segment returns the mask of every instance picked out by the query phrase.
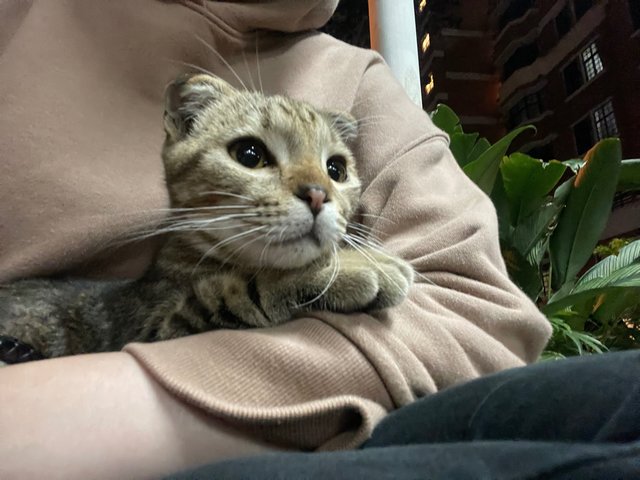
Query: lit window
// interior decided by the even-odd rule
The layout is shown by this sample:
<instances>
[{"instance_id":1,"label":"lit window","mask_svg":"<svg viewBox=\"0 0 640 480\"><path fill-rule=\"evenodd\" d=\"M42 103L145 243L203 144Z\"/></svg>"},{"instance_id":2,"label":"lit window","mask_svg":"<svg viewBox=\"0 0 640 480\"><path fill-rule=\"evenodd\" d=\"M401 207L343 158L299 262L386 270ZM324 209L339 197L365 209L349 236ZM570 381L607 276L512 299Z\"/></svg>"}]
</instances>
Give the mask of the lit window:
<instances>
[{"instance_id":1,"label":"lit window","mask_svg":"<svg viewBox=\"0 0 640 480\"><path fill-rule=\"evenodd\" d=\"M584 118L579 122L573 126L574 134L576 142L577 153L581 155L589 149L598 141L610 137L618 136L619 132L611 99L599 107L593 110Z\"/></svg>"},{"instance_id":2,"label":"lit window","mask_svg":"<svg viewBox=\"0 0 640 480\"><path fill-rule=\"evenodd\" d=\"M426 7L427 3L427 0L421 0L419 4L419 12L422 13Z\"/></svg>"},{"instance_id":3,"label":"lit window","mask_svg":"<svg viewBox=\"0 0 640 480\"><path fill-rule=\"evenodd\" d=\"M601 140L608 137L617 136L619 132L614 114L612 102L609 100L608 102L593 111L593 117L596 133L597 140Z\"/></svg>"},{"instance_id":4,"label":"lit window","mask_svg":"<svg viewBox=\"0 0 640 480\"><path fill-rule=\"evenodd\" d=\"M564 68L563 73L567 95L571 95L583 86L593 80L604 70L603 63L598 51L596 43L592 42L576 57Z\"/></svg>"},{"instance_id":5,"label":"lit window","mask_svg":"<svg viewBox=\"0 0 640 480\"><path fill-rule=\"evenodd\" d=\"M423 53L427 51L429 49L430 45L430 34L428 33L426 33L423 38L421 44L421 48Z\"/></svg>"},{"instance_id":6,"label":"lit window","mask_svg":"<svg viewBox=\"0 0 640 480\"><path fill-rule=\"evenodd\" d=\"M588 81L592 80L596 76L603 71L603 65L595 42L593 42L581 53L582 61L585 73Z\"/></svg>"},{"instance_id":7,"label":"lit window","mask_svg":"<svg viewBox=\"0 0 640 480\"><path fill-rule=\"evenodd\" d=\"M435 83L433 74L429 74L429 82L425 85L424 89L426 94L429 95L435 86Z\"/></svg>"}]
</instances>

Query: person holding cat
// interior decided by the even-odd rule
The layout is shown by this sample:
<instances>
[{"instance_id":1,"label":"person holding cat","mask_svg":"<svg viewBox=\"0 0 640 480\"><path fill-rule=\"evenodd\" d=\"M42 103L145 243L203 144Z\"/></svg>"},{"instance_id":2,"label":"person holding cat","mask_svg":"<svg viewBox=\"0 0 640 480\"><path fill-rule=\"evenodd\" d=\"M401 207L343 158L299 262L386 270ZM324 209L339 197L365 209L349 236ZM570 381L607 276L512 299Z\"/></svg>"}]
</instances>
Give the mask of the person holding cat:
<instances>
[{"instance_id":1,"label":"person holding cat","mask_svg":"<svg viewBox=\"0 0 640 480\"><path fill-rule=\"evenodd\" d=\"M499 456L487 446L466 445L468 456L455 451L452 465L442 441L504 440L515 465L526 469L531 458L551 459L561 466L616 456L620 473L635 452L628 444L560 448L551 441L612 442L637 438L636 415L620 405L632 404L628 379L637 373L637 355L615 356L607 363L593 362L606 372L618 372L604 399L593 401L602 408L597 436L591 422L550 435L541 410L553 389L594 370L583 362L568 362L561 367L535 366L463 384L478 377L535 362L551 332L546 320L508 278L499 249L496 217L491 202L461 173L448 149L446 136L408 99L377 53L351 47L315 31L333 14L337 1L285 0L224 2L203 0L116 2L69 0L57 2L0 0L0 156L0 240L0 282L8 284L20 278L55 276L109 279L143 278L160 245L150 243L128 245L114 253L104 247L138 229L169 204L161 155L164 88L186 70L205 69L239 90L284 95L320 111L347 112L358 121L358 134L350 146L362 185L360 225L378 236L386 253L408 262L416 273L405 300L389 309L315 310L269 328L217 330L163 342L130 343L120 352L80 355L0 369L0 430L6 432L0 445L0 477L49 478L155 478L214 461L282 450L342 450L369 447L345 454L284 455L224 464L193 474L219 478L303 478L327 478L326 465L345 465L344 478L371 478L399 468L393 458L434 470L438 464L449 479L463 458L476 458L466 466L474 470ZM198 111L170 123L183 135L215 123L234 123L222 109L206 123ZM316 180L297 200L319 210L334 184L318 189ZM228 147L240 164L253 162L259 143ZM503 414L509 425L490 423L470 434L468 427ZM509 431L519 422L528 426L525 410L542 430ZM534 395L539 405L522 406L533 391L532 381L546 386ZM570 405L580 419L581 390L576 390ZM514 467L496 460L493 479ZM515 438L531 440L521 451L506 441ZM322 158L330 182L337 182L328 161L334 154ZM499 391L509 394L513 411L500 401ZM284 136L282 151L300 140ZM411 409L425 407L436 417L430 418ZM419 449L392 449L401 443L412 443ZM184 161L175 174L189 173ZM268 130L269 121L255 126ZM179 106L189 106L188 94Z\"/></svg>"}]
</instances>

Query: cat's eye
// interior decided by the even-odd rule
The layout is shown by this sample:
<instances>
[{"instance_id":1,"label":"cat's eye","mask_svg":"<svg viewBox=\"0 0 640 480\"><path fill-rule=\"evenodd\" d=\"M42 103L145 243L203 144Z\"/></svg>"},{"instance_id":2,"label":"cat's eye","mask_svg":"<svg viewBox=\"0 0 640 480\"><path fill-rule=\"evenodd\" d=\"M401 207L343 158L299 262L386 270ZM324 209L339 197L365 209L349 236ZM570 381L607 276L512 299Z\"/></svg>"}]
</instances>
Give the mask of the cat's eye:
<instances>
[{"instance_id":1,"label":"cat's eye","mask_svg":"<svg viewBox=\"0 0 640 480\"><path fill-rule=\"evenodd\" d=\"M231 143L228 148L230 155L241 164L246 167L251 169L262 168L273 163L272 157L263 142L255 138L242 138Z\"/></svg>"},{"instance_id":2,"label":"cat's eye","mask_svg":"<svg viewBox=\"0 0 640 480\"><path fill-rule=\"evenodd\" d=\"M346 159L342 156L337 155L330 157L327 161L327 171L331 179L337 182L345 182L347 179L347 174Z\"/></svg>"}]
</instances>

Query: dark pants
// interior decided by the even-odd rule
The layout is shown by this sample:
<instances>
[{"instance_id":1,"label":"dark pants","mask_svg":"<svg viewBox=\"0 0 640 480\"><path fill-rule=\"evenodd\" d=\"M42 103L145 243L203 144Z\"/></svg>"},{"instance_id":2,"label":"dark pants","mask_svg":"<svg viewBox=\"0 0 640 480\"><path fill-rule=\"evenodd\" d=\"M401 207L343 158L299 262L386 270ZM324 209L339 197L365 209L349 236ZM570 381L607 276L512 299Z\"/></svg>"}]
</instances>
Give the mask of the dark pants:
<instances>
[{"instance_id":1,"label":"dark pants","mask_svg":"<svg viewBox=\"0 0 640 480\"><path fill-rule=\"evenodd\" d=\"M174 480L245 479L250 480L318 479L372 480L383 479L517 479L640 480L640 350L542 363L506 371L451 388L391 413L377 428L361 450L335 453L301 453L279 454L222 462L170 477Z\"/></svg>"}]
</instances>

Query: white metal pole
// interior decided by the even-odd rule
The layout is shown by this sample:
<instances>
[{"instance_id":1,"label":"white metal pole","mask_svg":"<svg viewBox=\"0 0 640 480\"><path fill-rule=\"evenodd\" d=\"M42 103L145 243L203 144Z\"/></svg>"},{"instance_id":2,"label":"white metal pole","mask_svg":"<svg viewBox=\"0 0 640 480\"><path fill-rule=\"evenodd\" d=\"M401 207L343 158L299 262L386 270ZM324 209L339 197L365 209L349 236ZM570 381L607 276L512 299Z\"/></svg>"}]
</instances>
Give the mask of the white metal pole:
<instances>
[{"instance_id":1,"label":"white metal pole","mask_svg":"<svg viewBox=\"0 0 640 480\"><path fill-rule=\"evenodd\" d=\"M371 46L381 54L398 80L403 86L409 97L418 105L422 106L421 85L417 41L415 12L413 0L369 0L369 10L371 41Z\"/></svg>"}]
</instances>

